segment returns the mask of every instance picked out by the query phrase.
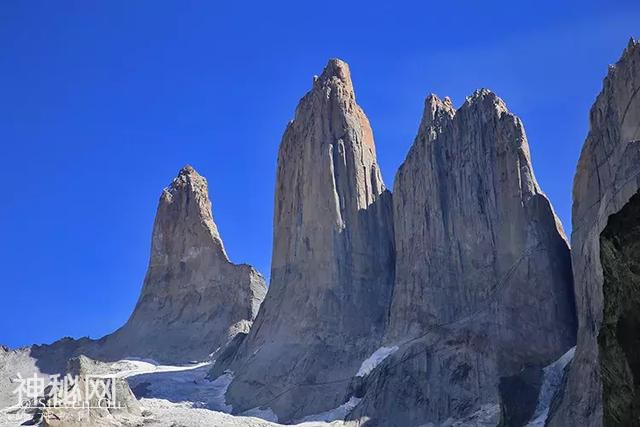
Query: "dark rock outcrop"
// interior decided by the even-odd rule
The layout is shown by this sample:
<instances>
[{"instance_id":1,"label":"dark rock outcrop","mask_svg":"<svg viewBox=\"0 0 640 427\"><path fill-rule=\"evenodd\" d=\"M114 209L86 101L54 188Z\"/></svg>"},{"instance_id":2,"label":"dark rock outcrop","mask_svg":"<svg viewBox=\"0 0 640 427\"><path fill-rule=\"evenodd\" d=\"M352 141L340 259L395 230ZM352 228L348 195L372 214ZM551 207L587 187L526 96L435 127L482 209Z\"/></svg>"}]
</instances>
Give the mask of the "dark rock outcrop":
<instances>
[{"instance_id":1,"label":"dark rock outcrop","mask_svg":"<svg viewBox=\"0 0 640 427\"><path fill-rule=\"evenodd\" d=\"M294 120L288 124L279 149L274 218L274 242L270 289L254 325L233 360L214 368L218 372L228 367L237 374L227 393L227 399L238 413L257 406L270 406L282 421L289 421L337 407L346 401L350 378L355 375L361 362L375 349L384 333L393 280L394 267L391 194L385 189L377 163L372 131L366 116L357 104L348 66L340 60L331 60L297 107Z\"/></svg>"},{"instance_id":2,"label":"dark rock outcrop","mask_svg":"<svg viewBox=\"0 0 640 427\"><path fill-rule=\"evenodd\" d=\"M563 396L548 425L555 426L577 425L590 426L638 425L640 390L640 377L637 364L640 346L637 340L638 320L640 313L640 291L638 277L638 202L640 183L640 42L631 40L619 61L610 68L600 93L590 113L590 130L580 156L573 189L573 213L572 254L579 325L577 348Z\"/></svg>"}]
</instances>

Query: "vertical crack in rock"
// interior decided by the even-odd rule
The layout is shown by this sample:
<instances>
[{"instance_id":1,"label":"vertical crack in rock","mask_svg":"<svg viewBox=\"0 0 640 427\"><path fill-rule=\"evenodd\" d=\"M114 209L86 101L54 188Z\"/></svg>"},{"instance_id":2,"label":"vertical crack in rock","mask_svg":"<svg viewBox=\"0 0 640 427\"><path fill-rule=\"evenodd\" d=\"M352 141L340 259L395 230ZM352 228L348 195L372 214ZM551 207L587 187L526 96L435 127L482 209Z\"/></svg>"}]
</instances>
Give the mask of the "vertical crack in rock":
<instances>
[{"instance_id":1,"label":"vertical crack in rock","mask_svg":"<svg viewBox=\"0 0 640 427\"><path fill-rule=\"evenodd\" d=\"M216 374L229 367L237 374L227 393L227 399L238 412L259 406L270 406L284 422L338 407L346 401L349 378L355 375L361 362L375 350L384 331L393 281L394 257L391 194L385 189L377 162L372 132L368 119L356 101L347 63L334 59L329 61L321 76L314 79L313 87L300 101L293 120L288 124L279 149L275 200L273 253L270 289L252 331L240 346L235 357L227 357L213 369Z\"/></svg>"},{"instance_id":2,"label":"vertical crack in rock","mask_svg":"<svg viewBox=\"0 0 640 427\"><path fill-rule=\"evenodd\" d=\"M604 426L627 425L636 425L640 419L640 336L638 332L640 328L640 193L636 193L620 212L610 216L608 223L600 237L600 255L604 276L603 285L604 307L603 320L598 339L600 355L600 368L602 375L604 407Z\"/></svg>"}]
</instances>

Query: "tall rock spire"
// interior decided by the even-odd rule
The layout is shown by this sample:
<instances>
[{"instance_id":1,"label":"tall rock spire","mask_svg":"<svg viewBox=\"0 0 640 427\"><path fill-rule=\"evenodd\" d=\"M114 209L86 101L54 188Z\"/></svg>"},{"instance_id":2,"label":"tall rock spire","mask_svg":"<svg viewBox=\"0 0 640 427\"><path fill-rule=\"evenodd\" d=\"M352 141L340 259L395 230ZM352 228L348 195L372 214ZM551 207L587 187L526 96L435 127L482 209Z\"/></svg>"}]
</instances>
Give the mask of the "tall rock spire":
<instances>
[{"instance_id":1,"label":"tall rock spire","mask_svg":"<svg viewBox=\"0 0 640 427\"><path fill-rule=\"evenodd\" d=\"M500 417L500 403L506 425L523 425L513 419L525 419L533 413L538 389L523 377L523 368L533 368L534 385L540 379L541 369L564 353L574 344L576 328L569 247L560 224L534 177L522 121L509 112L504 102L489 90L478 90L456 111L448 99L441 100L433 94L427 98L422 122L417 137L395 180L393 201L396 254L396 277L386 345L400 348L365 380L363 400L350 416L354 419L369 417L395 425L441 424L446 421L471 417L469 422L476 420L474 413L495 416L488 425ZM527 384L515 407L509 406L512 382Z\"/></svg>"},{"instance_id":2,"label":"tall rock spire","mask_svg":"<svg viewBox=\"0 0 640 427\"><path fill-rule=\"evenodd\" d=\"M101 347L108 353L147 357L168 362L201 360L231 340L237 332L247 332L266 293L266 288L263 277L249 265L232 265L227 255L212 215L206 179L201 176L190 166L184 166L168 188L164 189L160 198L153 230L150 262L142 290L134 311L127 323L113 334L104 338L106 345Z\"/></svg>"},{"instance_id":3,"label":"tall rock spire","mask_svg":"<svg viewBox=\"0 0 640 427\"><path fill-rule=\"evenodd\" d=\"M239 411L262 405L270 406L284 422L337 407L344 402L350 377L356 373L360 363L373 350L384 331L393 281L394 265L391 196L385 189L377 162L372 132L368 119L356 102L348 64L332 58L319 77L314 78L313 87L301 100L296 110L295 119L288 124L279 149L274 218L274 240L270 290L254 326L230 365L237 375L227 394L228 401Z\"/></svg>"},{"instance_id":4,"label":"tall rock spire","mask_svg":"<svg viewBox=\"0 0 640 427\"><path fill-rule=\"evenodd\" d=\"M508 111L504 102L489 90L478 90L456 112L449 101L430 96L427 100L420 132L412 149L398 173L394 190L395 224L397 252L396 285L391 313L391 335L399 336L417 334L428 327L450 322L494 304L502 326L526 328L528 323L551 330L554 325L564 325L557 331L570 338L567 328L573 317L569 249L560 223L534 177L527 141L521 121ZM535 308L509 314L508 310L527 307L526 297L520 301L518 294L538 300ZM567 310L556 312L558 303Z\"/></svg>"},{"instance_id":5,"label":"tall rock spire","mask_svg":"<svg viewBox=\"0 0 640 427\"><path fill-rule=\"evenodd\" d=\"M572 255L576 288L577 309L579 321L578 342L564 394L548 425L555 427L570 425L592 426L637 425L640 414L640 347L637 339L640 328L640 251L637 246L640 241L640 41L631 39L619 61L611 67L590 113L590 129L580 155L573 188L573 212Z\"/></svg>"}]
</instances>

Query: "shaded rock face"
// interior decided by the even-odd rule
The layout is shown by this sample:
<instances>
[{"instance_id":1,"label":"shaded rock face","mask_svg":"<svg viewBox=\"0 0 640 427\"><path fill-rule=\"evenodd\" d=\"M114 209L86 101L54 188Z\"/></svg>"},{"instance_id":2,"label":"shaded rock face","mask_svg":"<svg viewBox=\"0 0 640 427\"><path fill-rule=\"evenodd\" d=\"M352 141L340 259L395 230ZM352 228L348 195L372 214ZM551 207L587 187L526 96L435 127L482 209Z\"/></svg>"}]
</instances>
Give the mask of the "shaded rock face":
<instances>
[{"instance_id":1,"label":"shaded rock face","mask_svg":"<svg viewBox=\"0 0 640 427\"><path fill-rule=\"evenodd\" d=\"M396 254L395 286L386 341L401 348L381 366L395 366L394 371L382 379L377 372L373 387L351 417L373 416L384 424L393 414L404 413L404 425L460 419L486 405L497 405L501 399L500 378L507 382L526 368L541 367L556 359L574 345L576 324L569 248L561 226L547 198L541 191L533 174L528 146L522 123L494 93L483 90L474 93L457 112L448 99L428 97L418 135L396 178L393 198ZM511 406L509 412L525 419L535 409L536 381L526 400L535 402L524 409Z\"/></svg>"},{"instance_id":2,"label":"shaded rock face","mask_svg":"<svg viewBox=\"0 0 640 427\"><path fill-rule=\"evenodd\" d=\"M628 214L636 209L633 197L640 187L640 69L640 42L631 40L619 61L610 68L600 93L590 113L590 130L580 156L573 189L573 212L572 255L579 326L576 354L571 366L564 395L549 424L553 426L578 425L588 426L619 425L616 420L624 421L636 416L635 368L638 346L628 335L629 328L635 328L637 292L634 269L638 262L634 243L628 241L636 227L637 218L628 218ZM623 386L625 397L614 390Z\"/></svg>"},{"instance_id":3,"label":"shaded rock face","mask_svg":"<svg viewBox=\"0 0 640 427\"><path fill-rule=\"evenodd\" d=\"M520 426L525 426L531 418L535 411L538 399L538 393L542 385L543 375L542 368L536 367L522 369L517 375L506 377L501 377L499 385L499 390L501 398L502 414L500 425L501 427Z\"/></svg>"},{"instance_id":4,"label":"shaded rock face","mask_svg":"<svg viewBox=\"0 0 640 427\"><path fill-rule=\"evenodd\" d=\"M447 421L461 420L481 409L480 402L497 402L497 383L487 382L487 378L497 378L496 367L492 357L492 349L486 336L462 329L434 332L405 344L395 353L386 359L364 379L358 390L362 400L348 416L349 420L367 420L362 424L367 427L386 426L442 425ZM499 418L499 410L497 410L487 425L497 426ZM462 425L486 425L471 423Z\"/></svg>"},{"instance_id":5,"label":"shaded rock face","mask_svg":"<svg viewBox=\"0 0 640 427\"><path fill-rule=\"evenodd\" d=\"M239 332L247 333L266 293L264 278L249 265L237 265L230 262L213 219L206 180L191 167L186 165L161 196L153 229L150 262L141 293L133 313L127 323L113 334L101 340L106 353L120 353L128 356L149 357L164 362L183 362L203 359L225 345Z\"/></svg>"},{"instance_id":6,"label":"shaded rock face","mask_svg":"<svg viewBox=\"0 0 640 427\"><path fill-rule=\"evenodd\" d=\"M314 78L313 87L303 98L296 109L295 118L287 127L279 149L274 218L274 242L270 289L253 328L240 347L235 359L228 365L237 374L227 393L227 399L238 412L262 405L270 406L284 422L337 407L346 401L346 390L349 380L357 371L360 364L375 348L384 331L393 282L394 257L391 194L385 189L377 163L372 131L367 118L356 102L348 65L340 60L331 60L320 77Z\"/></svg>"},{"instance_id":7,"label":"shaded rock face","mask_svg":"<svg viewBox=\"0 0 640 427\"><path fill-rule=\"evenodd\" d=\"M603 386L603 412L605 425L630 425L640 422L640 336L638 332L640 328L640 192L635 194L620 212L609 217L608 225L601 234L600 243L600 254L603 271L603 288L604 306L602 326L598 338L600 357L600 368Z\"/></svg>"}]
</instances>

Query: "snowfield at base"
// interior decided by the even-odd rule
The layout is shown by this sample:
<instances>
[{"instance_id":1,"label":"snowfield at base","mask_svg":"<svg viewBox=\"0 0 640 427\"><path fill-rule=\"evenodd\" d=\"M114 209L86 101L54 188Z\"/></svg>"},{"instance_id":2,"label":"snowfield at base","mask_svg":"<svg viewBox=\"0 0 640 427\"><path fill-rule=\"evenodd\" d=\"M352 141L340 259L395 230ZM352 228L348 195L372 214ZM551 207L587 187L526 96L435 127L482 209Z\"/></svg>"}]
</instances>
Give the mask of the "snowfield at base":
<instances>
[{"instance_id":1,"label":"snowfield at base","mask_svg":"<svg viewBox=\"0 0 640 427\"><path fill-rule=\"evenodd\" d=\"M398 350L400 348L397 346L390 347L381 347L377 350L368 358L363 362L361 366L356 375L356 377L365 377L372 371L389 356Z\"/></svg>"},{"instance_id":2,"label":"snowfield at base","mask_svg":"<svg viewBox=\"0 0 640 427\"><path fill-rule=\"evenodd\" d=\"M532 418L526 427L544 427L548 416L553 397L556 392L562 384L565 368L573 359L575 352L574 346L556 361L544 368L543 373L543 382L538 397L538 402Z\"/></svg>"},{"instance_id":3,"label":"snowfield at base","mask_svg":"<svg viewBox=\"0 0 640 427\"><path fill-rule=\"evenodd\" d=\"M330 410L317 414L307 416L303 418L299 421L300 423L311 422L315 421L318 422L329 422L339 420L343 420L357 405L361 400L360 398L352 397L347 402L334 409Z\"/></svg>"},{"instance_id":4,"label":"snowfield at base","mask_svg":"<svg viewBox=\"0 0 640 427\"><path fill-rule=\"evenodd\" d=\"M249 410L242 413L241 416L246 417L254 417L262 419L268 421L276 423L278 422L278 416L274 413L272 409L267 407L268 408L253 408Z\"/></svg>"},{"instance_id":5,"label":"snowfield at base","mask_svg":"<svg viewBox=\"0 0 640 427\"><path fill-rule=\"evenodd\" d=\"M109 365L116 376L127 379L132 390L145 411L145 425L154 426L181 426L256 427L279 427L276 414L269 408L254 408L238 416L229 414L233 408L226 403L224 395L233 378L233 373L228 372L213 380L207 379L212 363L208 362L182 366L160 365L151 360L125 359ZM357 404L360 400L352 397L349 401L335 409L307 417L294 426L305 427L340 427L355 426L357 422L347 422L341 421Z\"/></svg>"},{"instance_id":6,"label":"snowfield at base","mask_svg":"<svg viewBox=\"0 0 640 427\"><path fill-rule=\"evenodd\" d=\"M213 380L207 378L213 362L195 363L183 366L161 365L151 360L126 359L110 364L110 374L126 379L144 410L144 426L164 426L269 427L279 427L277 416L269 407L254 408L238 416L229 414L233 408L225 402L225 393L233 378L233 372L227 372ZM543 427L547 418L552 398L561 385L565 369L574 356L575 348L573 348L543 370L543 380L534 414L527 427ZM351 421L341 421L359 404L360 399L352 396L348 401L334 409L302 418L295 426L302 427L354 427L367 420ZM463 419L446 421L437 427L465 427L496 426L499 419L500 409L498 404L485 404L477 411ZM364 361L358 372L358 376L366 376L398 348L394 347L381 347ZM16 426L16 421L11 421L8 417L11 411L8 407L0 416L0 427ZM423 427L436 427L434 424L427 424Z\"/></svg>"},{"instance_id":7,"label":"snowfield at base","mask_svg":"<svg viewBox=\"0 0 640 427\"><path fill-rule=\"evenodd\" d=\"M152 365L145 362L136 362L132 365L140 368L137 372L125 361L121 361L128 369L122 373L127 379L132 390L138 399L144 404L144 399L160 399L177 404L182 407L203 408L227 413L232 411L232 407L225 402L224 395L233 378L233 373L226 373L212 381L206 378L211 368L211 363L201 363L193 365L179 366Z\"/></svg>"},{"instance_id":8,"label":"snowfield at base","mask_svg":"<svg viewBox=\"0 0 640 427\"><path fill-rule=\"evenodd\" d=\"M205 366L210 366L210 362L203 362L185 366L180 366L160 365L152 359L125 359L112 363L110 367L116 372L117 377L126 378L135 375L139 375L145 373L173 372L190 370L199 368Z\"/></svg>"},{"instance_id":9,"label":"snowfield at base","mask_svg":"<svg viewBox=\"0 0 640 427\"><path fill-rule=\"evenodd\" d=\"M418 427L494 427L498 425L500 414L500 405L490 403L481 406L477 411L461 419L449 419L440 424L428 423Z\"/></svg>"}]
</instances>

